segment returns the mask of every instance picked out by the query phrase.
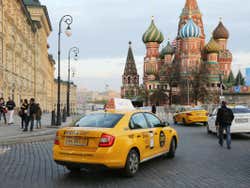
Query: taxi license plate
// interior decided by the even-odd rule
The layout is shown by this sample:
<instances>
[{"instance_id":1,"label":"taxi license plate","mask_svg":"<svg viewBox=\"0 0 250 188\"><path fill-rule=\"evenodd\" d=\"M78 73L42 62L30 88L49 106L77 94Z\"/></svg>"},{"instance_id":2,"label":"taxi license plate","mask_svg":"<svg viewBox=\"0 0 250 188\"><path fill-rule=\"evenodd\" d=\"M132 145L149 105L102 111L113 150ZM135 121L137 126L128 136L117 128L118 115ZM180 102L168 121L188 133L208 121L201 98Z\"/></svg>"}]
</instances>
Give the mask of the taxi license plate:
<instances>
[{"instance_id":1,"label":"taxi license plate","mask_svg":"<svg viewBox=\"0 0 250 188\"><path fill-rule=\"evenodd\" d=\"M242 119L236 119L235 122L238 123L248 123L248 119L246 118Z\"/></svg>"},{"instance_id":2,"label":"taxi license plate","mask_svg":"<svg viewBox=\"0 0 250 188\"><path fill-rule=\"evenodd\" d=\"M87 138L77 137L66 137L65 140L65 145L68 146L87 146L88 144L88 140Z\"/></svg>"}]
</instances>

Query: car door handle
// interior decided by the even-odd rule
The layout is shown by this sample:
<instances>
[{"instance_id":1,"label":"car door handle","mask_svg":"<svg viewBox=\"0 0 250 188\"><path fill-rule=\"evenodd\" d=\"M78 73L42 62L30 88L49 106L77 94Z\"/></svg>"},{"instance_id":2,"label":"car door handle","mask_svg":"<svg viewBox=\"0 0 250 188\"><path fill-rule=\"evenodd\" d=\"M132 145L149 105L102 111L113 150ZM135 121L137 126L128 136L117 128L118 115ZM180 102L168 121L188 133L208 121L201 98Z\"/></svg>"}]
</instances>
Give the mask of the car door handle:
<instances>
[{"instance_id":1,"label":"car door handle","mask_svg":"<svg viewBox=\"0 0 250 188\"><path fill-rule=\"evenodd\" d=\"M153 133L153 131L149 131L149 133Z\"/></svg>"},{"instance_id":2,"label":"car door handle","mask_svg":"<svg viewBox=\"0 0 250 188\"><path fill-rule=\"evenodd\" d=\"M137 138L140 138L141 136L142 135L137 135Z\"/></svg>"},{"instance_id":3,"label":"car door handle","mask_svg":"<svg viewBox=\"0 0 250 188\"><path fill-rule=\"evenodd\" d=\"M155 133L155 135L158 135L158 133Z\"/></svg>"}]
</instances>

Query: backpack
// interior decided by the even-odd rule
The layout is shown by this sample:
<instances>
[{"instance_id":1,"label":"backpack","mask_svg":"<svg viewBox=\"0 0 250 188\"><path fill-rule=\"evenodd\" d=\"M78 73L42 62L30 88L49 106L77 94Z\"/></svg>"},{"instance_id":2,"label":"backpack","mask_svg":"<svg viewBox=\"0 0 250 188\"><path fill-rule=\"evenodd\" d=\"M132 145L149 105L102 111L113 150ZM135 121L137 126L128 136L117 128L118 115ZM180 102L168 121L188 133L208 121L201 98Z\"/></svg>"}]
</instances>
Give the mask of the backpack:
<instances>
[{"instance_id":1,"label":"backpack","mask_svg":"<svg viewBox=\"0 0 250 188\"><path fill-rule=\"evenodd\" d=\"M227 108L221 108L221 113L222 117L221 118L222 122L227 124L231 124L233 119L233 115L231 110Z\"/></svg>"}]
</instances>

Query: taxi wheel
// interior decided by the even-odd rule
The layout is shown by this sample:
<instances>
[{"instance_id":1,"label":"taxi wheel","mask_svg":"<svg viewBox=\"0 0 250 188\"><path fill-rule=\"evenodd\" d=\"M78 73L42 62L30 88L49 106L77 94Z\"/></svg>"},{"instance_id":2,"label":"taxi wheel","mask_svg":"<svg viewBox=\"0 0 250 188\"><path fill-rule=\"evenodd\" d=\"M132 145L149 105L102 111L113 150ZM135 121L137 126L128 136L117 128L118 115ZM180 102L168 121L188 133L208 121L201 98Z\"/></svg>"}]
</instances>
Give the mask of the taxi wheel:
<instances>
[{"instance_id":1,"label":"taxi wheel","mask_svg":"<svg viewBox=\"0 0 250 188\"><path fill-rule=\"evenodd\" d=\"M168 153L167 152L167 157L170 158L174 158L175 157L176 145L176 140L173 138L172 138L170 146L170 149Z\"/></svg>"},{"instance_id":2,"label":"taxi wheel","mask_svg":"<svg viewBox=\"0 0 250 188\"><path fill-rule=\"evenodd\" d=\"M139 165L140 161L138 152L136 150L132 149L129 153L127 157L126 164L124 170L124 174L128 177L133 177L135 175L139 168Z\"/></svg>"}]
</instances>

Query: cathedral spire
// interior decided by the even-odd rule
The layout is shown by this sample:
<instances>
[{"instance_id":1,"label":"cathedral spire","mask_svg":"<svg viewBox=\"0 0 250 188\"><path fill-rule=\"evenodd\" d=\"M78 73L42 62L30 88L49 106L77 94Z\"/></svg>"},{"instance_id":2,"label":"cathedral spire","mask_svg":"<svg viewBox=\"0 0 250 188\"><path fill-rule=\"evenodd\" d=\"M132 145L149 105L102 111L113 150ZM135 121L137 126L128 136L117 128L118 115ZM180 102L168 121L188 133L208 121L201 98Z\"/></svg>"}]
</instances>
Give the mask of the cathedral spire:
<instances>
[{"instance_id":1,"label":"cathedral spire","mask_svg":"<svg viewBox=\"0 0 250 188\"><path fill-rule=\"evenodd\" d=\"M198 5L196 0L186 0L186 3L184 9L191 10L197 10L198 9Z\"/></svg>"},{"instance_id":2,"label":"cathedral spire","mask_svg":"<svg viewBox=\"0 0 250 188\"><path fill-rule=\"evenodd\" d=\"M132 43L133 42L129 41L129 47L127 57L125 68L124 73L124 75L137 75L137 71L135 62L134 57L132 50Z\"/></svg>"}]
</instances>

